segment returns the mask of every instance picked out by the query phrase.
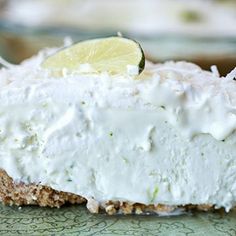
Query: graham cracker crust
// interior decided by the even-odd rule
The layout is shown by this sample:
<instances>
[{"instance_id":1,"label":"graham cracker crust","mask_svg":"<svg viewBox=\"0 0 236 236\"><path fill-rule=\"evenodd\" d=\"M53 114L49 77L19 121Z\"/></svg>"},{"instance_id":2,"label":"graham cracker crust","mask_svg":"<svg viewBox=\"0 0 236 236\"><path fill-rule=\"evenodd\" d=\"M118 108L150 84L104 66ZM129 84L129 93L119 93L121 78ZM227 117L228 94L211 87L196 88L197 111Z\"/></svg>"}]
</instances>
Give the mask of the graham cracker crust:
<instances>
[{"instance_id":1,"label":"graham cracker crust","mask_svg":"<svg viewBox=\"0 0 236 236\"><path fill-rule=\"evenodd\" d=\"M99 213L100 209L110 215L119 214L142 214L146 212L151 213L166 214L170 213L179 208L185 210L193 210L208 211L215 208L213 205L195 205L173 206L164 205L160 204L156 205L147 205L136 203L131 203L116 201L109 201L103 204L98 205L100 204L93 199L86 199L81 196L74 194L55 190L50 187L38 184L34 184L14 183L13 179L3 170L0 169L0 200L3 204L8 205L15 205L19 206L28 205L38 205L42 207L55 207L59 208L63 205L67 203L72 204L81 204L87 202L87 206L88 210L92 213Z\"/></svg>"},{"instance_id":2,"label":"graham cracker crust","mask_svg":"<svg viewBox=\"0 0 236 236\"><path fill-rule=\"evenodd\" d=\"M27 185L23 183L14 183L12 179L4 170L0 170L0 200L3 204L8 205L15 205L19 206L26 205L37 205L45 207L45 206L52 207L56 207L58 208L63 205L67 203L75 204L79 204L85 202L86 200L80 196L74 194L58 191L46 186L34 184L29 184Z\"/></svg>"}]
</instances>

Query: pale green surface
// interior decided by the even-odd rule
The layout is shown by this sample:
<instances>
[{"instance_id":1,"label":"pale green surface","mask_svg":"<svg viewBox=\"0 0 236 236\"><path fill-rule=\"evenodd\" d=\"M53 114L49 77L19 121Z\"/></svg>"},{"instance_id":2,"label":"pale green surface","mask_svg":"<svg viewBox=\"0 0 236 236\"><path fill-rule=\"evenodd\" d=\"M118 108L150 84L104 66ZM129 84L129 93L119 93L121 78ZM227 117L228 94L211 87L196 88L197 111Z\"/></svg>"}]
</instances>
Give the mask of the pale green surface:
<instances>
[{"instance_id":1,"label":"pale green surface","mask_svg":"<svg viewBox=\"0 0 236 236\"><path fill-rule=\"evenodd\" d=\"M217 212L215 213L196 213L179 216L171 217L143 216L110 216L101 214L95 215L89 213L84 206L70 206L59 209L54 209L34 207L23 207L19 209L16 207L7 207L0 205L0 235L74 235L122 235L162 235L160 236L169 235L179 236L181 235L228 235L232 236L236 235L236 211L226 214Z\"/></svg>"}]
</instances>

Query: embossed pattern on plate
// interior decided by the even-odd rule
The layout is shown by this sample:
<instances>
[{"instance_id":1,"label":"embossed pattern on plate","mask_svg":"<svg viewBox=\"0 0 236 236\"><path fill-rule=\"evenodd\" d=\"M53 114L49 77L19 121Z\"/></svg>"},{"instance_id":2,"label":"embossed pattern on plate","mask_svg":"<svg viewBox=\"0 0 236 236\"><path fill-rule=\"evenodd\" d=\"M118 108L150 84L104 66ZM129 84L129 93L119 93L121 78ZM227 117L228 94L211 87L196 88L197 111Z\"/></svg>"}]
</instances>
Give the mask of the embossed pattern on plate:
<instances>
[{"instance_id":1,"label":"embossed pattern on plate","mask_svg":"<svg viewBox=\"0 0 236 236\"><path fill-rule=\"evenodd\" d=\"M233 211L228 214L218 212L212 213L197 212L185 215L168 217L148 216L111 216L100 214L90 214L84 206L67 206L60 209L41 208L36 206L17 208L19 207L8 207L0 204L0 235L81 235L85 236L92 235L139 235L161 235L159 236L172 235L178 236L187 235L215 235L223 235L236 236L236 211Z\"/></svg>"}]
</instances>

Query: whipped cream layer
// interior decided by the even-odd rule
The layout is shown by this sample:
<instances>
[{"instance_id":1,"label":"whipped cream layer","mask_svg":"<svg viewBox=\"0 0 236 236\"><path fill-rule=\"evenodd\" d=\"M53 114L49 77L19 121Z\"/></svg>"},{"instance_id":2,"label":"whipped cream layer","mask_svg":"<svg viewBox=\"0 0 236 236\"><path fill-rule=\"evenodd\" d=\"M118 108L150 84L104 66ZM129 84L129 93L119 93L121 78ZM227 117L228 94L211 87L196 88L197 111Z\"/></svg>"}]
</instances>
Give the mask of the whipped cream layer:
<instances>
[{"instance_id":1,"label":"whipped cream layer","mask_svg":"<svg viewBox=\"0 0 236 236\"><path fill-rule=\"evenodd\" d=\"M101 203L111 200L116 200L149 204L166 204L170 205L193 204L213 204L217 207L224 207L228 210L235 205L236 199L236 124L236 81L233 80L235 73L231 73L226 77L219 77L217 70L213 68L214 73L201 70L198 66L184 62L157 64L148 63L144 72L136 78L125 75L110 76L106 73L100 74L67 74L64 69L61 77L51 77L50 72L40 68L40 63L48 54L44 52L18 66L0 70L0 168L4 169L16 181L22 181L26 183L38 183L49 186L57 190L74 193Z\"/></svg>"}]
</instances>

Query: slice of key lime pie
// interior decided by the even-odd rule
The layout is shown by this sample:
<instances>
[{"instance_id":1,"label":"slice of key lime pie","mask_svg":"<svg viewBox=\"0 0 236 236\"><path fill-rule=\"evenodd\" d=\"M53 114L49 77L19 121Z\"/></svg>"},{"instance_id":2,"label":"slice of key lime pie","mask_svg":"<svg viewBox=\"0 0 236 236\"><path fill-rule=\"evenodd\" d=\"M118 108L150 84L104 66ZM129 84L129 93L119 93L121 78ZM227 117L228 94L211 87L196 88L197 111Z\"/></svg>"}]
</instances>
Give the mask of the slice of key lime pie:
<instances>
[{"instance_id":1,"label":"slice of key lime pie","mask_svg":"<svg viewBox=\"0 0 236 236\"><path fill-rule=\"evenodd\" d=\"M140 213L144 211L168 213L179 207L204 209L219 208L223 207L228 211L236 205L236 85L234 80L236 70L224 77L220 77L215 66L211 72L204 71L196 65L185 62L168 62L160 64L145 63L144 55L139 44L131 40L119 37L112 37L81 42L66 48L46 50L19 65L10 65L3 61L4 67L0 72L0 198L3 203L20 205L33 204L44 206L58 207L67 202L74 203L87 202L88 209L93 213L103 209L110 214L118 213Z\"/></svg>"}]
</instances>

